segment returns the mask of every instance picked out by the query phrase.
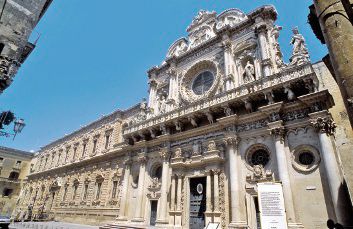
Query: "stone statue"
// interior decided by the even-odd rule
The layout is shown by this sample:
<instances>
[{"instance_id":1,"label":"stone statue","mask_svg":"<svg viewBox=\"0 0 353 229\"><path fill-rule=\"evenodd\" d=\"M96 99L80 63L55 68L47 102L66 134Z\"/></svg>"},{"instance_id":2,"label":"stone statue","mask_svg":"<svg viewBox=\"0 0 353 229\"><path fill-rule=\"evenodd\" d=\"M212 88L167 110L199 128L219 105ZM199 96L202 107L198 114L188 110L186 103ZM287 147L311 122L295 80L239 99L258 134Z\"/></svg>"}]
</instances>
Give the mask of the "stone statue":
<instances>
[{"instance_id":1,"label":"stone statue","mask_svg":"<svg viewBox=\"0 0 353 229\"><path fill-rule=\"evenodd\" d=\"M159 103L159 107L157 108L159 108L159 112L161 113L165 113L166 109L166 97L163 93L160 97Z\"/></svg>"},{"instance_id":2,"label":"stone statue","mask_svg":"<svg viewBox=\"0 0 353 229\"><path fill-rule=\"evenodd\" d=\"M309 55L308 50L306 46L304 37L300 34L297 27L292 30L293 31L293 35L290 44L294 45L293 46L293 49L292 56L290 59L290 65L301 65L301 64L309 62Z\"/></svg>"},{"instance_id":3,"label":"stone statue","mask_svg":"<svg viewBox=\"0 0 353 229\"><path fill-rule=\"evenodd\" d=\"M245 83L249 83L255 80L256 80L255 71L254 65L249 62L251 61L248 61L244 69L243 78Z\"/></svg>"}]
</instances>

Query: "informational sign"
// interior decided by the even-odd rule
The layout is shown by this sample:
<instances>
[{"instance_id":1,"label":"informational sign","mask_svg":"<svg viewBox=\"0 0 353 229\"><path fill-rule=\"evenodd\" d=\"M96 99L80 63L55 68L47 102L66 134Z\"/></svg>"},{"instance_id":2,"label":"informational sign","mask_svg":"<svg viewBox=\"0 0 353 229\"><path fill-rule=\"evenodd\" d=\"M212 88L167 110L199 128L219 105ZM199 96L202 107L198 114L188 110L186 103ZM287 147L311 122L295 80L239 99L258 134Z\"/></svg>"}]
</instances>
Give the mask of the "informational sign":
<instances>
[{"instance_id":1,"label":"informational sign","mask_svg":"<svg viewBox=\"0 0 353 229\"><path fill-rule=\"evenodd\" d=\"M219 223L209 223L206 228L207 229L217 229L219 227Z\"/></svg>"},{"instance_id":2,"label":"informational sign","mask_svg":"<svg viewBox=\"0 0 353 229\"><path fill-rule=\"evenodd\" d=\"M282 185L278 183L258 183L258 197L260 214L261 228L264 229L288 229L287 224L284 201Z\"/></svg>"}]
</instances>

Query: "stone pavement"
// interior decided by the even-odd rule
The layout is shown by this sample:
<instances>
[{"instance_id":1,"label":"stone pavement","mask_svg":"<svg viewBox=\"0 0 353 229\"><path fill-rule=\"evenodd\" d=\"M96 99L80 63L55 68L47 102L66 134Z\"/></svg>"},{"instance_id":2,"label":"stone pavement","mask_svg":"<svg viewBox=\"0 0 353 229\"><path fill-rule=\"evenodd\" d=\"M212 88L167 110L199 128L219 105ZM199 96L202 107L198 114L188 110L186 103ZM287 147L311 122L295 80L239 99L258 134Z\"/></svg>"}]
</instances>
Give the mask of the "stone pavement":
<instances>
[{"instance_id":1,"label":"stone pavement","mask_svg":"<svg viewBox=\"0 0 353 229\"><path fill-rule=\"evenodd\" d=\"M52 221L52 222L23 222L14 223L9 226L10 229L28 229L26 228L33 229L96 229L100 228L97 226L93 226L78 224L65 223L61 222L56 222Z\"/></svg>"}]
</instances>

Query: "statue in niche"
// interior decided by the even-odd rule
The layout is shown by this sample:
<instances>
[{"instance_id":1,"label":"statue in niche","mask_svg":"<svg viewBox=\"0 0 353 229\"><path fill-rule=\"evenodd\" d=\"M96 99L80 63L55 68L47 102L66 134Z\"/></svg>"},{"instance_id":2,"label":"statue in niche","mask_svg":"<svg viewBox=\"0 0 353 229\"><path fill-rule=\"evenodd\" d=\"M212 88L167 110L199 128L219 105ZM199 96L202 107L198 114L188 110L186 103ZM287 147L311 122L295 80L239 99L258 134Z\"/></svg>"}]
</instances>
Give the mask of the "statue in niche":
<instances>
[{"instance_id":1,"label":"statue in niche","mask_svg":"<svg viewBox=\"0 0 353 229\"><path fill-rule=\"evenodd\" d=\"M309 55L308 50L306 46L304 37L300 34L297 27L296 27L291 31L293 31L293 35L290 44L294 45L293 46L293 49L292 56L290 59L291 63L289 64L294 65L300 65L304 63L309 62Z\"/></svg>"},{"instance_id":2,"label":"statue in niche","mask_svg":"<svg viewBox=\"0 0 353 229\"><path fill-rule=\"evenodd\" d=\"M160 114L161 113L165 113L166 111L166 99L167 101L166 96L165 94L161 94L159 102L159 106L158 106Z\"/></svg>"},{"instance_id":3,"label":"statue in niche","mask_svg":"<svg viewBox=\"0 0 353 229\"><path fill-rule=\"evenodd\" d=\"M256 80L255 71L254 65L249 61L248 61L244 68L243 79L244 79L244 83L249 83Z\"/></svg>"}]
</instances>

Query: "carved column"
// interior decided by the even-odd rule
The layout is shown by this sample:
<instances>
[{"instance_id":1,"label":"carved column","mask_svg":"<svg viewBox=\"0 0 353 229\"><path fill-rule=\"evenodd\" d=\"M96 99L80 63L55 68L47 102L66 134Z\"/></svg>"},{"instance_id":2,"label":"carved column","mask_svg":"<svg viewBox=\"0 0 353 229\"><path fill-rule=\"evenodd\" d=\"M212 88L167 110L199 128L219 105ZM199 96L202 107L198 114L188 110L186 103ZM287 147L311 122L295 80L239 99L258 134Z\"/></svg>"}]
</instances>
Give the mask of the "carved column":
<instances>
[{"instance_id":1,"label":"carved column","mask_svg":"<svg viewBox=\"0 0 353 229\"><path fill-rule=\"evenodd\" d=\"M212 222L212 217L213 213L212 208L212 186L211 175L211 171L207 171L206 174L207 178L206 183L206 205L205 220L205 224L208 225L208 223Z\"/></svg>"},{"instance_id":2,"label":"carved column","mask_svg":"<svg viewBox=\"0 0 353 229\"><path fill-rule=\"evenodd\" d=\"M262 24L256 27L256 33L257 35L259 40L259 44L261 52L262 61L263 71L264 76L267 76L271 75L271 62L269 54L268 45L267 33L268 29L266 24Z\"/></svg>"},{"instance_id":3,"label":"carved column","mask_svg":"<svg viewBox=\"0 0 353 229\"><path fill-rule=\"evenodd\" d=\"M276 155L278 168L278 174L281 182L282 182L284 198L287 218L289 227L291 225L296 225L295 211L294 209L292 192L289 173L288 168L288 163L287 158L285 152L285 147L284 143L285 139L285 130L283 126L283 121L282 120L274 122L268 124L270 128L270 132L275 142Z\"/></svg>"},{"instance_id":4,"label":"carved column","mask_svg":"<svg viewBox=\"0 0 353 229\"><path fill-rule=\"evenodd\" d=\"M162 176L161 195L159 207L159 211L158 215L157 224L168 224L167 216L168 206L167 200L168 194L168 185L169 165L169 154L170 156L168 149L163 149L160 153L161 158L163 159Z\"/></svg>"},{"instance_id":5,"label":"carved column","mask_svg":"<svg viewBox=\"0 0 353 229\"><path fill-rule=\"evenodd\" d=\"M213 210L214 218L213 222L220 223L221 223L221 215L219 203L220 203L219 192L219 175L221 171L217 169L213 171L214 177L214 208Z\"/></svg>"},{"instance_id":6,"label":"carved column","mask_svg":"<svg viewBox=\"0 0 353 229\"><path fill-rule=\"evenodd\" d=\"M227 91L233 89L234 87L234 78L232 69L233 65L232 58L232 45L230 41L228 36L224 37L225 41L223 41L224 55L224 63L226 79L226 88L225 88Z\"/></svg>"},{"instance_id":7,"label":"carved column","mask_svg":"<svg viewBox=\"0 0 353 229\"><path fill-rule=\"evenodd\" d=\"M144 206L145 186L145 178L147 157L146 157L145 153L141 153L138 157L138 159L140 163L139 177L138 182L138 188L137 203L135 207L136 207L135 216L133 220L133 221L138 222L143 222L144 220Z\"/></svg>"},{"instance_id":8,"label":"carved column","mask_svg":"<svg viewBox=\"0 0 353 229\"><path fill-rule=\"evenodd\" d=\"M336 125L331 118L331 117L327 116L323 118L319 117L314 119L312 123L318 132L319 138L320 139L321 153L325 167L326 174L328 179L328 183L331 195L333 206L335 211L336 219L339 223L345 223L344 208L344 203L342 202L342 198L339 198L340 195L339 190L343 187L342 176L341 178L339 167L335 153L332 143L331 138L335 131Z\"/></svg>"},{"instance_id":9,"label":"carved column","mask_svg":"<svg viewBox=\"0 0 353 229\"><path fill-rule=\"evenodd\" d=\"M226 154L228 155L229 171L230 169L229 175L230 179L229 180L230 184L231 204L231 222L228 228L235 228L239 229L239 228L243 229L247 228L245 217L243 220L243 215L241 211L244 211L245 207L244 201L241 201L241 195L240 176L239 174L240 170L238 165L240 164L238 161L239 157L238 156L238 152L237 147L238 149L239 138L235 135L229 135L224 138L224 142L226 146Z\"/></svg>"},{"instance_id":10,"label":"carved column","mask_svg":"<svg viewBox=\"0 0 353 229\"><path fill-rule=\"evenodd\" d=\"M127 157L124 162L125 166L123 185L121 198L119 215L117 220L122 221L127 221L127 217L126 210L128 203L128 191L129 185L130 171L132 162L130 157Z\"/></svg>"},{"instance_id":11,"label":"carved column","mask_svg":"<svg viewBox=\"0 0 353 229\"><path fill-rule=\"evenodd\" d=\"M149 101L148 106L153 109L156 110L157 96L157 85L156 81L152 80L149 83L150 87L149 96Z\"/></svg>"},{"instance_id":12,"label":"carved column","mask_svg":"<svg viewBox=\"0 0 353 229\"><path fill-rule=\"evenodd\" d=\"M177 194L176 198L177 202L176 208L175 221L175 225L177 228L181 228L182 224L181 226L182 221L181 218L182 214L181 209L182 189L183 176L182 174L178 174L177 176L178 180L177 185Z\"/></svg>"},{"instance_id":13,"label":"carved column","mask_svg":"<svg viewBox=\"0 0 353 229\"><path fill-rule=\"evenodd\" d=\"M178 91L177 72L175 68L175 64L173 63L172 62L171 67L168 71L169 77L170 77L169 84L169 95L168 102L170 107L169 107L168 111L170 111L176 103L178 99L177 97L178 95Z\"/></svg>"},{"instance_id":14,"label":"carved column","mask_svg":"<svg viewBox=\"0 0 353 229\"><path fill-rule=\"evenodd\" d=\"M176 210L175 203L176 186L176 181L177 183L176 179L177 179L175 175L172 176L171 192L171 211L175 211Z\"/></svg>"}]
</instances>

